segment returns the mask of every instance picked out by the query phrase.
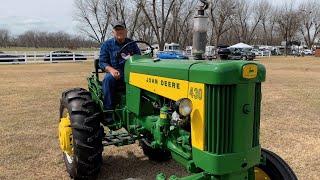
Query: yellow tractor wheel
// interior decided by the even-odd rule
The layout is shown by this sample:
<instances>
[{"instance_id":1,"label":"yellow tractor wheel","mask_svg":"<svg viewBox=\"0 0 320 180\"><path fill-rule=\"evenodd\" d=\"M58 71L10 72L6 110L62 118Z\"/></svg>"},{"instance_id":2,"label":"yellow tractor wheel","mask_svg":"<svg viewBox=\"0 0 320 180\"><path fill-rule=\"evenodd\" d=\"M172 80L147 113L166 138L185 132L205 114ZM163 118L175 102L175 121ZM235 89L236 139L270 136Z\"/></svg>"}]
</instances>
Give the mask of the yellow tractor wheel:
<instances>
[{"instance_id":1,"label":"yellow tractor wheel","mask_svg":"<svg viewBox=\"0 0 320 180\"><path fill-rule=\"evenodd\" d=\"M102 140L104 136L104 131L100 124L101 114L96 105L92 100L90 93L84 89L80 88L76 88L64 92L62 95L60 107L60 120L58 129L60 149L63 151L63 157L67 171L73 179L96 177L99 171L102 163L102 153L103 149Z\"/></svg>"},{"instance_id":2,"label":"yellow tractor wheel","mask_svg":"<svg viewBox=\"0 0 320 180\"><path fill-rule=\"evenodd\" d=\"M255 167L254 171L255 175L255 180L272 180L276 179L283 180L297 180L297 178L293 171L290 167L284 160L274 153L265 149L261 149L261 155L265 160L265 162L260 164L259 165Z\"/></svg>"}]
</instances>

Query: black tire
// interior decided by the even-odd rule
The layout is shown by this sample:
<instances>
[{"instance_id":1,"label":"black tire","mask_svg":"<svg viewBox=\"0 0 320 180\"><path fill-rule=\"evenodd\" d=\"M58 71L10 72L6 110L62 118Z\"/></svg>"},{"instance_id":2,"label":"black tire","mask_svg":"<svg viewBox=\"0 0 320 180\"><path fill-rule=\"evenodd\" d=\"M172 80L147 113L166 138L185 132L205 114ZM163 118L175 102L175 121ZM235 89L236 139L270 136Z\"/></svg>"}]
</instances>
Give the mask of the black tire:
<instances>
[{"instance_id":1,"label":"black tire","mask_svg":"<svg viewBox=\"0 0 320 180\"><path fill-rule=\"evenodd\" d=\"M149 160L157 162L162 162L167 161L171 159L171 155L170 151L164 149L156 148L152 148L149 143L148 140L144 139L140 139L142 140L139 140L139 145L140 145L142 149L144 154L149 158Z\"/></svg>"},{"instance_id":2,"label":"black tire","mask_svg":"<svg viewBox=\"0 0 320 180\"><path fill-rule=\"evenodd\" d=\"M288 164L280 157L276 154L272 152L265 149L262 149L261 152L262 158L263 156L266 160L265 164L261 164L257 166L257 167L261 169L273 180L297 180L297 178L295 174Z\"/></svg>"},{"instance_id":3,"label":"black tire","mask_svg":"<svg viewBox=\"0 0 320 180\"><path fill-rule=\"evenodd\" d=\"M92 101L91 94L84 89L80 88L75 88L63 92L61 100L60 111L60 120L66 112L69 113L70 120L72 131L72 136L73 158L70 160L69 156L63 153L63 157L66 167L67 171L73 179L94 179L99 172L102 164L102 150L103 152L102 138L104 135L104 131L100 124L101 113L99 113L96 104Z\"/></svg>"}]
</instances>

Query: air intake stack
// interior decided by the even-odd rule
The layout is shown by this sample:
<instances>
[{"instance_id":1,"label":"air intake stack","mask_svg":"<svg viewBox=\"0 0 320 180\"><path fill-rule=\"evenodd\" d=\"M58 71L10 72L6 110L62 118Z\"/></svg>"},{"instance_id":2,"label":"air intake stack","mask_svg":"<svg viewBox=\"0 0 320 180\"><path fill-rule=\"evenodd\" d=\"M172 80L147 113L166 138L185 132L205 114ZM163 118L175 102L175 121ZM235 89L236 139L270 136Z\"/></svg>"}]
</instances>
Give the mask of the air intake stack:
<instances>
[{"instance_id":1,"label":"air intake stack","mask_svg":"<svg viewBox=\"0 0 320 180\"><path fill-rule=\"evenodd\" d=\"M208 7L209 3L205 0L199 0L204 4L201 6L199 6L197 14L194 18L194 29L193 38L193 47L192 52L193 50L194 59L198 60L203 59L203 55L205 52L207 41L207 31L208 21L208 17L205 13L205 11Z\"/></svg>"}]
</instances>

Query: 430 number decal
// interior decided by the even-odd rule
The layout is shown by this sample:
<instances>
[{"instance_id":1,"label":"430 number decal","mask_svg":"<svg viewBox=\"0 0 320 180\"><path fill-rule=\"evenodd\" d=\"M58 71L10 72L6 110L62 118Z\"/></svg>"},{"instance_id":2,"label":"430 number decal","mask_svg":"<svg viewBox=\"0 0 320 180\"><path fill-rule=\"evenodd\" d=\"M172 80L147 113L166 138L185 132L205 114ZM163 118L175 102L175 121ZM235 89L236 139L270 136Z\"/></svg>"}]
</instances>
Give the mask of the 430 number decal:
<instances>
[{"instance_id":1,"label":"430 number decal","mask_svg":"<svg viewBox=\"0 0 320 180\"><path fill-rule=\"evenodd\" d=\"M201 100L202 100L203 96L203 90L199 88L195 88L191 87L189 91L189 96L194 99Z\"/></svg>"}]
</instances>

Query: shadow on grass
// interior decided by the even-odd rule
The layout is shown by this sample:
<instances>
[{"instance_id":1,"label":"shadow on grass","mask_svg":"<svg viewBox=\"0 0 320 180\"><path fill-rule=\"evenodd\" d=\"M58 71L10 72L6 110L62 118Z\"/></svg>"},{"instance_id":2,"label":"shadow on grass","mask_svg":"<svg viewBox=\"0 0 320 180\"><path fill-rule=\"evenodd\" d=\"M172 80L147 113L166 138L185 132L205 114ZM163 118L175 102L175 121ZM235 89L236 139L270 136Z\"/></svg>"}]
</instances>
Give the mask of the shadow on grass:
<instances>
[{"instance_id":1,"label":"shadow on grass","mask_svg":"<svg viewBox=\"0 0 320 180\"><path fill-rule=\"evenodd\" d=\"M187 171L173 160L168 160L170 161L160 163L148 160L147 156L142 156L140 157L136 155L131 151L127 151L127 157L121 156L104 156L103 163L98 179L109 179L120 180L125 179L154 180L157 174L163 172L168 178L172 175L183 176L187 176Z\"/></svg>"}]
</instances>

